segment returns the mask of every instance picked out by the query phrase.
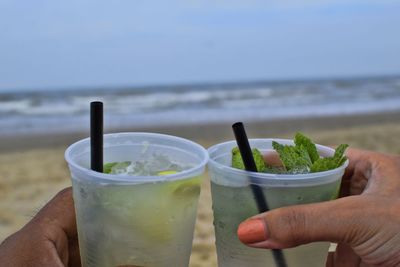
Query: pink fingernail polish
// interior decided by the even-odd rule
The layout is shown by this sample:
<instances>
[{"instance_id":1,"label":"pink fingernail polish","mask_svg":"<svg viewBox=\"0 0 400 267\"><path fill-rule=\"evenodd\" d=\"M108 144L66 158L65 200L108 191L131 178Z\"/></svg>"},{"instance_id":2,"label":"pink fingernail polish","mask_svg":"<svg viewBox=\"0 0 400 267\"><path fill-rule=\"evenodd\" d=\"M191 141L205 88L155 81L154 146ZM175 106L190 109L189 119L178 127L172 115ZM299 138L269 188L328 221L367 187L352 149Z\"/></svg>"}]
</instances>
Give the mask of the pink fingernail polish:
<instances>
[{"instance_id":1,"label":"pink fingernail polish","mask_svg":"<svg viewBox=\"0 0 400 267\"><path fill-rule=\"evenodd\" d=\"M266 226L263 220L259 219L251 219L240 224L237 231L238 236L241 242L245 243L246 244L250 244L259 242L267 240L268 237L267 232Z\"/></svg>"}]
</instances>

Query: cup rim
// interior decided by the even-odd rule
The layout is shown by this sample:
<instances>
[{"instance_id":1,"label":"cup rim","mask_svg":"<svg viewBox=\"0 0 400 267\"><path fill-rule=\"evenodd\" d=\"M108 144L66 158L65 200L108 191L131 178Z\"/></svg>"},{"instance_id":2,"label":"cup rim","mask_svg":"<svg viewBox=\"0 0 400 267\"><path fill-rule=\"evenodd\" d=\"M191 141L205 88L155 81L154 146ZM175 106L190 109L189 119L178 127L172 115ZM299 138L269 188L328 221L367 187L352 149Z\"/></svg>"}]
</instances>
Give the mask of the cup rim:
<instances>
[{"instance_id":1,"label":"cup rim","mask_svg":"<svg viewBox=\"0 0 400 267\"><path fill-rule=\"evenodd\" d=\"M307 181L321 179L321 177L330 176L330 175L339 173L345 169L349 163L348 159L339 167L331 170L320 172L301 174L275 174L269 173L251 172L231 167L220 163L215 160L211 155L215 152L222 146L231 144L237 146L235 140L232 140L214 145L208 148L207 150L209 154L209 165L214 166L223 171L234 175L249 176L258 179L266 181L284 181L288 182L301 181ZM257 138L253 139L249 139L249 142L270 142L275 141L279 143L294 144L294 141L291 139L267 138ZM334 153L335 150L333 148L317 144L316 143L317 150L323 149Z\"/></svg>"},{"instance_id":2,"label":"cup rim","mask_svg":"<svg viewBox=\"0 0 400 267\"><path fill-rule=\"evenodd\" d=\"M90 137L82 139L70 145L66 150L64 155L66 161L70 166L71 170L73 168L82 173L86 174L86 176L90 176L89 180L93 180L101 182L123 182L127 183L150 182L156 182L177 180L189 178L192 173L200 172L206 165L209 159L209 155L204 147L190 140L184 138L171 135L147 132L119 132L115 133L104 134L104 139L120 136L147 136L173 140L175 141L184 143L193 147L203 155L200 156L201 162L193 167L175 174L171 174L160 176L144 176L122 175L100 173L83 167L75 162L71 155L72 151L78 146L87 143L90 148Z\"/></svg>"}]
</instances>

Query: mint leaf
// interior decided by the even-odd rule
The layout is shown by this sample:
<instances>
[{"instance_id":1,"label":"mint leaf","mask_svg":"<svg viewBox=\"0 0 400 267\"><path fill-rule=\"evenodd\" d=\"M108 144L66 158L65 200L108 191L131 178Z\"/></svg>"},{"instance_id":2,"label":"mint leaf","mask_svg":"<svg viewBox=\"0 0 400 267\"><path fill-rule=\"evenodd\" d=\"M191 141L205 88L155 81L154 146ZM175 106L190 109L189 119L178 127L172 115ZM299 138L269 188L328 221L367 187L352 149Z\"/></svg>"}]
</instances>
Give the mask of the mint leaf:
<instances>
[{"instance_id":1,"label":"mint leaf","mask_svg":"<svg viewBox=\"0 0 400 267\"><path fill-rule=\"evenodd\" d=\"M300 145L295 147L297 152L299 156L300 157L305 161L303 162L307 162L307 166L311 166L313 161L312 160L308 152L307 148L303 145L302 144Z\"/></svg>"},{"instance_id":2,"label":"mint leaf","mask_svg":"<svg viewBox=\"0 0 400 267\"><path fill-rule=\"evenodd\" d=\"M103 165L103 173L110 174L113 166L114 166L118 163L117 162L113 162L111 163L107 163Z\"/></svg>"},{"instance_id":3,"label":"mint leaf","mask_svg":"<svg viewBox=\"0 0 400 267\"><path fill-rule=\"evenodd\" d=\"M320 172L334 169L339 167L344 164L344 162L348 159L344 155L345 151L348 147L348 145L346 144L341 144L336 148L335 153L333 157L321 158L314 162L312 166L311 167L311 172Z\"/></svg>"},{"instance_id":4,"label":"mint leaf","mask_svg":"<svg viewBox=\"0 0 400 267\"><path fill-rule=\"evenodd\" d=\"M272 143L273 147L279 155L280 158L287 172L292 173L307 173L311 165L311 160L306 148L302 146L297 147L288 145L283 145L273 141Z\"/></svg>"},{"instance_id":5,"label":"mint leaf","mask_svg":"<svg viewBox=\"0 0 400 267\"><path fill-rule=\"evenodd\" d=\"M347 160L347 157L345 156L343 156L341 160L340 159L339 163L337 167L339 167L343 165Z\"/></svg>"},{"instance_id":6,"label":"mint leaf","mask_svg":"<svg viewBox=\"0 0 400 267\"><path fill-rule=\"evenodd\" d=\"M288 173L296 173L319 172L325 171L329 170L334 169L342 165L347 159L344 155L346 148L347 150L348 145L344 144L338 146L333 157L321 158L320 157L315 144L307 137L300 133L297 133L294 139L295 146L283 145L273 142L273 147L277 152L285 167Z\"/></svg>"},{"instance_id":7,"label":"mint leaf","mask_svg":"<svg viewBox=\"0 0 400 267\"><path fill-rule=\"evenodd\" d=\"M347 149L349 145L345 144L342 144L340 145L336 148L334 156L333 156L336 161L337 161L338 165L337 167L341 166L340 162L341 162L344 157L345 150ZM343 161L342 163L344 163Z\"/></svg>"},{"instance_id":8,"label":"mint leaf","mask_svg":"<svg viewBox=\"0 0 400 267\"><path fill-rule=\"evenodd\" d=\"M321 158L314 162L310 169L310 172L320 172L329 170L334 169L336 168L337 164L333 157L329 157L327 158Z\"/></svg>"},{"instance_id":9,"label":"mint leaf","mask_svg":"<svg viewBox=\"0 0 400 267\"><path fill-rule=\"evenodd\" d=\"M283 163L283 167L269 166L266 164L260 151L256 149L252 149L253 155L258 171L277 174L300 174L314 172L321 172L337 168L344 164L347 159L345 155L345 152L348 147L347 143L339 145L335 151L335 154L331 157L321 158L319 154L316 146L312 141L312 140L301 133L296 133L294 140L295 145L286 145L280 144L275 141L272 142L272 146L278 154L280 159ZM237 147L232 149L232 167L240 169L245 169L239 150Z\"/></svg>"},{"instance_id":10,"label":"mint leaf","mask_svg":"<svg viewBox=\"0 0 400 267\"><path fill-rule=\"evenodd\" d=\"M315 144L311 141L312 140L301 133L297 132L299 133L296 133L294 140L295 145L298 147L303 146L307 151L312 163L313 163L319 159L320 157Z\"/></svg>"},{"instance_id":11,"label":"mint leaf","mask_svg":"<svg viewBox=\"0 0 400 267\"><path fill-rule=\"evenodd\" d=\"M245 170L245 167L241 156L240 151L238 147L236 147L232 149L232 167L235 168ZM261 153L258 149L254 148L252 151L253 156L258 172L264 172L266 167L263 157Z\"/></svg>"}]
</instances>

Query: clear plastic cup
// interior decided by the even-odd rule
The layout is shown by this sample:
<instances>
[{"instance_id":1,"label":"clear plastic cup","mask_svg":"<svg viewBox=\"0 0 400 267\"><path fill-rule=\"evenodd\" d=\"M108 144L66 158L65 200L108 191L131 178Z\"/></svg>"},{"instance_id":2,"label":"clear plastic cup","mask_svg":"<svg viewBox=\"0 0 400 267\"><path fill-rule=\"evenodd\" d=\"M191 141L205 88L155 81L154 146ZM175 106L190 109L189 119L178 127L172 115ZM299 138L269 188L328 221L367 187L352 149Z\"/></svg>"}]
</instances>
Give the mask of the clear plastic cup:
<instances>
[{"instance_id":1,"label":"clear plastic cup","mask_svg":"<svg viewBox=\"0 0 400 267\"><path fill-rule=\"evenodd\" d=\"M210 157L209 164L209 173L211 177L211 183L216 241L219 267L256 267L275 266L272 253L267 250L247 247L240 242L237 236L237 229L239 224L246 219L258 213L256 202L250 187L251 183L260 186L263 191L270 209L299 204L322 202L337 198L343 174L348 162L336 169L318 173L289 175L248 172L231 167L231 150L238 145L234 141L215 145L208 149ZM319 266L325 266L326 257L328 252L329 243L323 242L319 242L283 250L288 266L302 267ZM276 141L282 144L294 144L293 140L277 139L253 139L249 141L252 148L258 148L262 153L273 152L272 141ZM320 156L332 156L334 152L333 148L317 145Z\"/></svg>"},{"instance_id":2,"label":"clear plastic cup","mask_svg":"<svg viewBox=\"0 0 400 267\"><path fill-rule=\"evenodd\" d=\"M118 133L104 135L104 163L144 160L154 154L160 154L167 155L171 160L190 167L176 174L157 176L136 176L103 174L90 170L90 139L85 139L72 145L66 150L65 157L70 167L77 221L80 250L83 267L102 267L131 266L154 267L187 267L189 263L201 180L208 158L207 151L199 145L186 139L166 135L149 133Z\"/></svg>"}]
</instances>

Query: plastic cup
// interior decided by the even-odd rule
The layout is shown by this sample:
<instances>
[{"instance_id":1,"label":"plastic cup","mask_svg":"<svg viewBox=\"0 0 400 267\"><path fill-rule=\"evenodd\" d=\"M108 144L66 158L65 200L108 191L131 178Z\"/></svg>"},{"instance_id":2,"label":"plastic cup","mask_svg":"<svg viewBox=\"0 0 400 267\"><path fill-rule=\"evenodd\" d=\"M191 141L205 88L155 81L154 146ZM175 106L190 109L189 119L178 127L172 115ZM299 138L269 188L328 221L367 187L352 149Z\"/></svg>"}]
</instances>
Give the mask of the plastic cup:
<instances>
[{"instance_id":1,"label":"plastic cup","mask_svg":"<svg viewBox=\"0 0 400 267\"><path fill-rule=\"evenodd\" d=\"M237 228L242 221L258 213L256 202L250 187L250 182L261 187L265 196L270 209L291 205L313 203L331 200L337 198L343 174L348 162L336 169L328 171L316 173L289 175L248 172L231 167L231 149L237 146L235 140L211 146L208 150L210 156L209 165L209 173L211 177L211 185L218 260L218 267L258 267L275 266L272 253L267 250L247 247L240 242L237 236ZM283 250L288 266L302 267L317 266L325 266L326 257L328 252L329 243L323 242L318 242L311 244ZM258 148L262 153L273 152L272 141L276 141L282 144L294 144L293 140L277 139L250 139L251 148ZM324 157L334 155L334 149L317 144L318 153Z\"/></svg>"},{"instance_id":2,"label":"plastic cup","mask_svg":"<svg viewBox=\"0 0 400 267\"><path fill-rule=\"evenodd\" d=\"M83 267L103 267L130 266L153 267L186 267L189 263L201 180L208 158L207 151L199 145L188 140L172 136L150 133L118 133L104 135L104 162L142 161L154 154L165 155L175 162L191 167L176 174L157 176L143 176L113 175L100 173L90 170L90 139L84 139L70 146L64 154L71 172L81 258Z\"/></svg>"}]
</instances>

